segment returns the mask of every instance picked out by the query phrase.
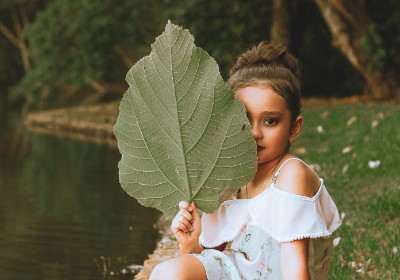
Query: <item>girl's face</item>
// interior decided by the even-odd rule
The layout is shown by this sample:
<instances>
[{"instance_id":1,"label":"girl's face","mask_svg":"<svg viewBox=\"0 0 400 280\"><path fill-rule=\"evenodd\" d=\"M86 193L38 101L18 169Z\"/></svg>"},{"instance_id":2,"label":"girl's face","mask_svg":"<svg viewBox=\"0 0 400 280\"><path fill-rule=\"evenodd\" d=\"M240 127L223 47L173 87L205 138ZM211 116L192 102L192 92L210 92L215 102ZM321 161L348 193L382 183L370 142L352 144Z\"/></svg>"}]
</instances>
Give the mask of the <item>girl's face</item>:
<instances>
[{"instance_id":1,"label":"girl's face","mask_svg":"<svg viewBox=\"0 0 400 280\"><path fill-rule=\"evenodd\" d=\"M291 114L283 97L277 94L268 87L254 86L242 88L235 91L236 96L244 105L246 109L248 118L251 125L251 131L256 142L257 146L258 164L269 162L286 154L291 137L297 137L300 133L301 128L303 121L302 117L298 117L294 125L291 122Z\"/></svg>"}]
</instances>

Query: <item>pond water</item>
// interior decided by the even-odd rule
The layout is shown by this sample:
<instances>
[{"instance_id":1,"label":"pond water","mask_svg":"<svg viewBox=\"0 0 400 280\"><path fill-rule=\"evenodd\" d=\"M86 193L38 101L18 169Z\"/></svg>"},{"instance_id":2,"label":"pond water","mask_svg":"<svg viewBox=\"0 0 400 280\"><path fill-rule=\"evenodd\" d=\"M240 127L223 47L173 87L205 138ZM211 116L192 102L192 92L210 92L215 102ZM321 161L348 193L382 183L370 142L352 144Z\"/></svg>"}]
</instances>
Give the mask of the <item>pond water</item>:
<instances>
[{"instance_id":1,"label":"pond water","mask_svg":"<svg viewBox=\"0 0 400 280\"><path fill-rule=\"evenodd\" d=\"M153 209L142 207L137 201L126 194L119 185L117 165L120 157L117 149L102 145L84 142L63 137L34 134L26 131L16 122L0 128L0 280L28 280L105 279L132 279L132 275L103 275L104 267L109 271L118 272L129 264L142 264L148 253L153 251L159 234L152 227L160 213Z\"/></svg>"}]
</instances>

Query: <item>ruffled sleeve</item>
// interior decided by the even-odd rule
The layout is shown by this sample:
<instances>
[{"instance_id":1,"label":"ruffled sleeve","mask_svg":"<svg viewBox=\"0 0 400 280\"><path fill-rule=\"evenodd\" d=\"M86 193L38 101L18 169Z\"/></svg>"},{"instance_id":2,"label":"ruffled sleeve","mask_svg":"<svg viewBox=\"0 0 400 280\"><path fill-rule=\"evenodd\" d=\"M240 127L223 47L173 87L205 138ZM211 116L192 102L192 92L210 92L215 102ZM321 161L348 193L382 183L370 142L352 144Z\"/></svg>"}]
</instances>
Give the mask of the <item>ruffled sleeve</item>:
<instances>
[{"instance_id":1,"label":"ruffled sleeve","mask_svg":"<svg viewBox=\"0 0 400 280\"><path fill-rule=\"evenodd\" d=\"M262 228L279 242L288 242L304 238L316 238L330 236L341 224L338 211L321 178L321 184L319 190L312 198L294 194L283 191L271 186L268 190L253 199L249 205L249 214L252 219L252 223Z\"/></svg>"},{"instance_id":2,"label":"ruffled sleeve","mask_svg":"<svg viewBox=\"0 0 400 280\"><path fill-rule=\"evenodd\" d=\"M202 215L202 233L200 237L200 243L205 247L212 248L233 240L239 233L243 225L247 222L260 228L279 242L289 242L304 238L316 238L330 236L341 224L338 210L321 179L321 184L318 192L311 198L290 193L280 190L271 185L266 191L251 199L242 199L225 201L214 213Z\"/></svg>"}]
</instances>

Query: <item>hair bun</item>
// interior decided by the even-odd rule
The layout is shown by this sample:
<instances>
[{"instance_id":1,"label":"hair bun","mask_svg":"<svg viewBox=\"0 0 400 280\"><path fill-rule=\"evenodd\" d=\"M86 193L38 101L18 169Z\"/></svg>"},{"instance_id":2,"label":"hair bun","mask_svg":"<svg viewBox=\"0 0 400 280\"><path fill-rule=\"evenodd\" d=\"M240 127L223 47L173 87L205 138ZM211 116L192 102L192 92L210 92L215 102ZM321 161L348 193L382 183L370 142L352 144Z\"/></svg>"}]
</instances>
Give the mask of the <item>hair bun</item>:
<instances>
[{"instance_id":1,"label":"hair bun","mask_svg":"<svg viewBox=\"0 0 400 280\"><path fill-rule=\"evenodd\" d=\"M295 76L299 81L300 77L300 70L298 64L297 59L287 52L287 48L283 45L272 43L267 43L266 41L262 41L255 47L247 51L240 56L235 64L230 71L231 76L238 71L244 68L250 68L259 66L264 65L271 65L283 67L289 69Z\"/></svg>"},{"instance_id":2,"label":"hair bun","mask_svg":"<svg viewBox=\"0 0 400 280\"><path fill-rule=\"evenodd\" d=\"M291 120L293 124L300 113L301 107L300 92L301 88L300 77L300 70L298 62L296 58L290 54L284 46L276 44L269 44L264 41L252 48L246 51L238 58L236 63L230 72L230 76L228 83L235 92L241 88L256 86L265 86L269 88L274 92L284 98L291 113Z\"/></svg>"}]
</instances>

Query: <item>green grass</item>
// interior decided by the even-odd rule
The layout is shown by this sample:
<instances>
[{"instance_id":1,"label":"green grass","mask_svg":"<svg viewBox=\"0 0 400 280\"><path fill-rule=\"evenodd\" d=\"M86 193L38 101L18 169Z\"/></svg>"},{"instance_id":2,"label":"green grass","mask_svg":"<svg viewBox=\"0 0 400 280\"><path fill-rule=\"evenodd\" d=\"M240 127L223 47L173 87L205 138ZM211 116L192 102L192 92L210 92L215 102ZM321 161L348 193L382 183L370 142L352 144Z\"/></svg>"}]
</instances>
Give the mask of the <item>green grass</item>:
<instances>
[{"instance_id":1,"label":"green grass","mask_svg":"<svg viewBox=\"0 0 400 280\"><path fill-rule=\"evenodd\" d=\"M400 279L400 136L400 105L353 105L336 107L306 108L303 114L305 121L302 135L292 150L295 153L305 147L305 154L298 155L309 163L320 166L319 175L325 180L325 184L339 209L339 213L345 213L343 224L334 235L341 238L339 245L334 248L334 254L330 269L330 279ZM368 161L380 160L381 164L375 168L369 168ZM317 132L317 126L323 126L324 133ZM347 147L351 147L351 151L346 153L341 152ZM352 118L357 118L351 125L347 122ZM397 253L392 252L394 247L398 249Z\"/></svg>"}]
</instances>

